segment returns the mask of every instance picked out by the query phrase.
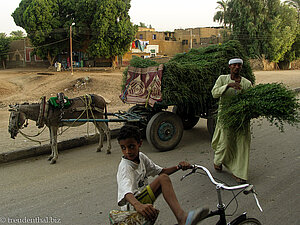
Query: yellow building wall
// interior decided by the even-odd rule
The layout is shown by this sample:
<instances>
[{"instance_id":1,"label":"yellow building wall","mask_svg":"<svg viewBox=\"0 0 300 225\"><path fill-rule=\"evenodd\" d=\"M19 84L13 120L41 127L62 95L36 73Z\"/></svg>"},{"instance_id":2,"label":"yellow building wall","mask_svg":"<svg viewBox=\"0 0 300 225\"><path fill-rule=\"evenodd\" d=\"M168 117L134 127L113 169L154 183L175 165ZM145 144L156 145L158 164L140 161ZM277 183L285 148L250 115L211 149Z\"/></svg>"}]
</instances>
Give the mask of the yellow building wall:
<instances>
[{"instance_id":1,"label":"yellow building wall","mask_svg":"<svg viewBox=\"0 0 300 225\"><path fill-rule=\"evenodd\" d=\"M192 42L192 47L196 48L208 46L210 44L215 44L221 41L221 34L222 28L216 28L209 27L205 28L201 28L181 29L175 29L174 32L159 32L152 29L140 29L136 34L136 40L149 41L149 45L159 45L159 51L157 57L164 56L172 57L178 53L188 52L191 47L191 40ZM127 64L131 59L133 55L141 57L150 55L147 53L133 53L130 51L123 56L123 64Z\"/></svg>"}]
</instances>

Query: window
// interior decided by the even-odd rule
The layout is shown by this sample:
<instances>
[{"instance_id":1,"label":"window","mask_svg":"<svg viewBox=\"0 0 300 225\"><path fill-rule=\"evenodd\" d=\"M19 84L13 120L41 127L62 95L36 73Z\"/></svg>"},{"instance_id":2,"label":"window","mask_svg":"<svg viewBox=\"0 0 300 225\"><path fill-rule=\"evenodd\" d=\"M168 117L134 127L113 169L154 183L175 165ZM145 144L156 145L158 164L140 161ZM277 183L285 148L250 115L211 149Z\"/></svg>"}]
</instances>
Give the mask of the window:
<instances>
[{"instance_id":1,"label":"window","mask_svg":"<svg viewBox=\"0 0 300 225\"><path fill-rule=\"evenodd\" d=\"M143 34L140 34L139 37L139 39L143 39Z\"/></svg>"},{"instance_id":2,"label":"window","mask_svg":"<svg viewBox=\"0 0 300 225\"><path fill-rule=\"evenodd\" d=\"M188 40L182 40L182 45L188 45Z\"/></svg>"},{"instance_id":3,"label":"window","mask_svg":"<svg viewBox=\"0 0 300 225\"><path fill-rule=\"evenodd\" d=\"M153 40L156 40L156 34L153 34L152 37Z\"/></svg>"}]
</instances>

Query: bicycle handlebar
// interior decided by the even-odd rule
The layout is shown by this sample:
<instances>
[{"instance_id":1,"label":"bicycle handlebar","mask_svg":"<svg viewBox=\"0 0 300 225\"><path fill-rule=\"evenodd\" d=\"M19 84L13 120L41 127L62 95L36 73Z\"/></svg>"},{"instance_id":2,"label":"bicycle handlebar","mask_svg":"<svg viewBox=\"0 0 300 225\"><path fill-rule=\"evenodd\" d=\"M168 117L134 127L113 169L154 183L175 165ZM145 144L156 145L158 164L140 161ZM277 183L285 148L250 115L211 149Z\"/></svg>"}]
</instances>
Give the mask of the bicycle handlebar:
<instances>
[{"instance_id":1,"label":"bicycle handlebar","mask_svg":"<svg viewBox=\"0 0 300 225\"><path fill-rule=\"evenodd\" d=\"M192 166L192 171L189 173L183 176L181 179L182 180L186 177L192 174L193 173L195 173L197 169L201 169L202 170L206 173L213 184L217 186L217 188L228 190L233 190L245 188L251 185L249 184L245 184L233 186L226 186L225 184L217 182L213 177L210 172L206 167L198 165L197 166L196 164ZM250 190L249 191L250 193Z\"/></svg>"},{"instance_id":2,"label":"bicycle handlebar","mask_svg":"<svg viewBox=\"0 0 300 225\"><path fill-rule=\"evenodd\" d=\"M225 184L217 182L214 178L210 172L206 167L198 165L194 164L196 165L192 165L192 171L189 173L183 176L182 176L181 180L182 180L186 177L196 172L197 169L200 169L204 171L208 176L211 182L215 185L217 189L233 190L242 189L246 189L242 192L246 195L250 193L253 193L256 203L261 212L263 211L261 207L257 198L256 193L254 189L254 186L249 184L245 184L233 186L226 186Z\"/></svg>"}]
</instances>

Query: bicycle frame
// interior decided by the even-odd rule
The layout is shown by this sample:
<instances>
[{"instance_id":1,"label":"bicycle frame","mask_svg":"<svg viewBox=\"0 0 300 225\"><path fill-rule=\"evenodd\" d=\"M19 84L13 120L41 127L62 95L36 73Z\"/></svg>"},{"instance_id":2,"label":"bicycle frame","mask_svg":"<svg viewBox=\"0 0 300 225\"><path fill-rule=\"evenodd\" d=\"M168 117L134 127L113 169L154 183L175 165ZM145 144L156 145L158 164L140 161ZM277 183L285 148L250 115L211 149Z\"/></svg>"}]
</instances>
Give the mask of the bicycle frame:
<instances>
[{"instance_id":1,"label":"bicycle frame","mask_svg":"<svg viewBox=\"0 0 300 225\"><path fill-rule=\"evenodd\" d=\"M211 211L207 217L207 218L219 215L220 217L219 221L215 224L218 225L236 225L243 221L247 218L247 213L245 212L241 215L234 219L234 220L227 224L225 212L225 208L223 205L222 208L217 208L219 209L215 211Z\"/></svg>"},{"instance_id":2,"label":"bicycle frame","mask_svg":"<svg viewBox=\"0 0 300 225\"><path fill-rule=\"evenodd\" d=\"M220 218L216 225L227 225L226 217L225 212L225 205L222 201L221 193L221 189L218 185L216 188L218 199L218 204L217 206L218 210L212 211L211 211L207 217L207 218L219 215L219 219ZM237 224L245 219L246 219L246 213L244 213L228 224L232 225Z\"/></svg>"}]
</instances>

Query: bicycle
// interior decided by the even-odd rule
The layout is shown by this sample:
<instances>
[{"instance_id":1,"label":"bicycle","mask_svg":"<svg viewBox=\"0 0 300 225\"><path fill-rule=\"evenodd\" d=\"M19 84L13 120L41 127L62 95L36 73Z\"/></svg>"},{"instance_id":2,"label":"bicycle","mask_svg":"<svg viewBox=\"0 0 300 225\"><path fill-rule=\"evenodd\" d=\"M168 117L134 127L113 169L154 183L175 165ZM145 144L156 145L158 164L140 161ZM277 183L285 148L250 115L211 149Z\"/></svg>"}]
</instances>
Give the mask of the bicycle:
<instances>
[{"instance_id":1,"label":"bicycle","mask_svg":"<svg viewBox=\"0 0 300 225\"><path fill-rule=\"evenodd\" d=\"M212 210L206 218L206 219L210 217L217 216L219 215L219 221L215 224L218 225L261 225L261 224L257 219L253 218L248 218L246 212L236 218L232 221L228 223L226 221L226 216L225 211L226 209L235 198L242 192L246 195L250 193L253 193L256 203L261 212L263 211L261 207L257 198L256 193L254 189L254 186L250 184L245 184L234 186L226 186L225 184L216 182L214 178L211 174L209 170L203 166L197 165L193 165L192 171L184 176L180 179L182 180L188 176L196 172L202 174L202 173L196 171L199 169L203 170L207 175L210 179L210 180L216 187L217 194L218 198L217 210L213 211ZM232 191L235 190L242 189L241 191L236 194L226 207L222 200L221 192L222 188L224 190L228 190Z\"/></svg>"}]
</instances>

